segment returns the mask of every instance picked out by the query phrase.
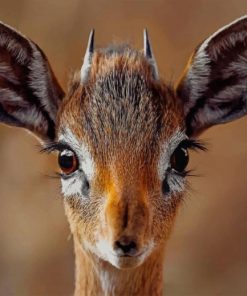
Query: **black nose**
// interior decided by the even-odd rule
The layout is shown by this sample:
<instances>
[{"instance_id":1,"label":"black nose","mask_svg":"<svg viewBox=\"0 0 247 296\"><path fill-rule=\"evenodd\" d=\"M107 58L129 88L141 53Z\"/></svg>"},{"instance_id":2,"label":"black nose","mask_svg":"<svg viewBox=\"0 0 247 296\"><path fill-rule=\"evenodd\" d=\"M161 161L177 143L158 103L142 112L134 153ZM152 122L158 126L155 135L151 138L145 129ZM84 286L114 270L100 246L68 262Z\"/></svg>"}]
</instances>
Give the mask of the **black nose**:
<instances>
[{"instance_id":1,"label":"black nose","mask_svg":"<svg viewBox=\"0 0 247 296\"><path fill-rule=\"evenodd\" d=\"M116 241L114 247L114 248L118 255L122 256L125 255L130 256L134 256L137 252L137 245L135 241L127 237L123 237Z\"/></svg>"}]
</instances>

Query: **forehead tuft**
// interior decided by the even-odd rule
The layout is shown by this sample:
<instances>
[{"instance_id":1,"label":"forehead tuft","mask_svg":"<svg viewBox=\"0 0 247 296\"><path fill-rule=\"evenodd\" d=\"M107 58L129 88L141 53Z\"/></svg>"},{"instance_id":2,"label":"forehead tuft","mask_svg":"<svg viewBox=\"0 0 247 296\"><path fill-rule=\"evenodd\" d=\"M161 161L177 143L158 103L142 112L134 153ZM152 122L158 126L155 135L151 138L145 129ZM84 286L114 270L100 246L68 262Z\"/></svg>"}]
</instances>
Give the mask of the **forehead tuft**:
<instances>
[{"instance_id":1,"label":"forehead tuft","mask_svg":"<svg viewBox=\"0 0 247 296\"><path fill-rule=\"evenodd\" d=\"M91 80L94 81L100 76L104 76L108 73L115 70L127 71L131 71L142 72L142 74L148 78L151 78L152 70L150 65L145 57L142 52L136 50L127 45L112 45L107 48L99 50L94 54L92 62L91 75Z\"/></svg>"},{"instance_id":2,"label":"forehead tuft","mask_svg":"<svg viewBox=\"0 0 247 296\"><path fill-rule=\"evenodd\" d=\"M181 125L182 119L180 107L172 90L160 81L155 81L152 77L152 71L148 62L142 53L125 46L116 46L103 50L97 51L94 55L89 79L85 85L80 85L77 77L73 83L68 96L61 109L60 116L60 126L69 125L69 127L77 137L83 139L88 145L94 154L108 155L128 150L131 147L133 155L138 155L139 158L142 154L146 156L156 150L161 137L170 136L178 127L182 128Z\"/></svg>"}]
</instances>

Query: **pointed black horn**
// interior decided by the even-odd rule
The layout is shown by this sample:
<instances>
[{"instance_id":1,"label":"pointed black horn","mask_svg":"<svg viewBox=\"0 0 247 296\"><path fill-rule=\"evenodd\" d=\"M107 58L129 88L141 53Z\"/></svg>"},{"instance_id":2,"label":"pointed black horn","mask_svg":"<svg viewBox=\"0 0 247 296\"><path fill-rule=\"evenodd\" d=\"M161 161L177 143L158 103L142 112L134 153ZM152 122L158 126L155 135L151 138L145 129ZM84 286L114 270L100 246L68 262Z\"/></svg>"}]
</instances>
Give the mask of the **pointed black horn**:
<instances>
[{"instance_id":1,"label":"pointed black horn","mask_svg":"<svg viewBox=\"0 0 247 296\"><path fill-rule=\"evenodd\" d=\"M155 79L159 79L159 77L157 65L153 54L151 45L149 39L147 30L145 27L144 32L144 55L149 61L153 68L153 75Z\"/></svg>"},{"instance_id":2,"label":"pointed black horn","mask_svg":"<svg viewBox=\"0 0 247 296\"><path fill-rule=\"evenodd\" d=\"M92 62L92 58L94 51L94 33L95 33L94 29L92 29L89 36L88 43L86 51L81 69L80 75L82 84L86 82L87 81L91 66Z\"/></svg>"}]
</instances>

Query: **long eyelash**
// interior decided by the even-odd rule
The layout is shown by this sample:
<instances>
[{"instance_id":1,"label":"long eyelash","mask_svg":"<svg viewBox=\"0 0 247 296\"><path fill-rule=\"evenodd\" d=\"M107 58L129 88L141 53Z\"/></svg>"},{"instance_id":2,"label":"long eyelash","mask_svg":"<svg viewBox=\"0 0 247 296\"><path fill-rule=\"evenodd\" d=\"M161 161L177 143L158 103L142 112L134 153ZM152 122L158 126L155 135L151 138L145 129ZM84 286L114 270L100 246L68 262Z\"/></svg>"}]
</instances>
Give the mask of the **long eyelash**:
<instances>
[{"instance_id":1,"label":"long eyelash","mask_svg":"<svg viewBox=\"0 0 247 296\"><path fill-rule=\"evenodd\" d=\"M189 169L191 170L186 170L183 172L182 173L176 172L177 175L184 177L202 177L202 175L195 173L195 170L193 169Z\"/></svg>"},{"instance_id":2,"label":"long eyelash","mask_svg":"<svg viewBox=\"0 0 247 296\"><path fill-rule=\"evenodd\" d=\"M179 172L175 171L175 174L179 176L184 178L188 176L190 176L190 172L192 172L190 170L186 170L182 172Z\"/></svg>"},{"instance_id":3,"label":"long eyelash","mask_svg":"<svg viewBox=\"0 0 247 296\"><path fill-rule=\"evenodd\" d=\"M193 139L187 139L185 140L180 144L184 147L192 150L198 151L197 150L205 151L204 152L208 150L206 143L202 141Z\"/></svg>"},{"instance_id":4,"label":"long eyelash","mask_svg":"<svg viewBox=\"0 0 247 296\"><path fill-rule=\"evenodd\" d=\"M50 153L56 151L60 151L58 152L65 150L63 149L67 149L71 150L71 149L67 144L59 142L49 142L51 143L46 143L44 147L39 151L42 153Z\"/></svg>"}]
</instances>

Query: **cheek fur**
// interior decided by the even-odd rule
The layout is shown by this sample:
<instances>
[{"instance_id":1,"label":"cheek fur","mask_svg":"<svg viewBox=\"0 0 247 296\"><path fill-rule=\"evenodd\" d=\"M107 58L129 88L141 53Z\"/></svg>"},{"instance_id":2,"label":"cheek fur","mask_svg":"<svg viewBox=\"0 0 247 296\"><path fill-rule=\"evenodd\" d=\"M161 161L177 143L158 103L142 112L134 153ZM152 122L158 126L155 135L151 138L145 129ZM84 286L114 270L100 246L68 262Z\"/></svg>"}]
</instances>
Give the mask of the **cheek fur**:
<instances>
[{"instance_id":1,"label":"cheek fur","mask_svg":"<svg viewBox=\"0 0 247 296\"><path fill-rule=\"evenodd\" d=\"M80 179L76 178L69 178L71 179L63 180L62 178L61 182L62 188L62 192L65 198L67 198L73 196L81 196L81 192L82 182Z\"/></svg>"}]
</instances>

